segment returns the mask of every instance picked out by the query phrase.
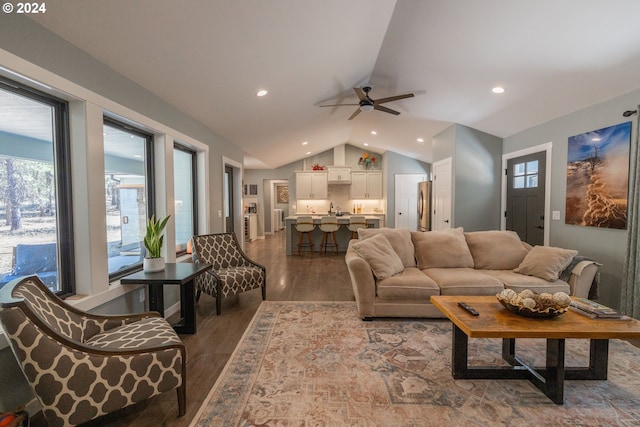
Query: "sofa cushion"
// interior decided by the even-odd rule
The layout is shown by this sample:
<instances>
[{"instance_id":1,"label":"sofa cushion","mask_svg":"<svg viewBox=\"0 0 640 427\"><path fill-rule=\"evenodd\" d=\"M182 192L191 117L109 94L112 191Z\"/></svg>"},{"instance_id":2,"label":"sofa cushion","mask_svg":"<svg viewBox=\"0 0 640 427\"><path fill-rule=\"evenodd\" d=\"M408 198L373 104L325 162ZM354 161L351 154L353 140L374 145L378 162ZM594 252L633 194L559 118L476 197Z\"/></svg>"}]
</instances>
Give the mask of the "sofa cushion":
<instances>
[{"instance_id":1,"label":"sofa cushion","mask_svg":"<svg viewBox=\"0 0 640 427\"><path fill-rule=\"evenodd\" d=\"M384 235L380 234L361 241L354 242L352 246L355 252L367 261L377 279L382 280L399 273L403 271L404 266L400 258L394 250L389 241Z\"/></svg>"},{"instance_id":2,"label":"sofa cushion","mask_svg":"<svg viewBox=\"0 0 640 427\"><path fill-rule=\"evenodd\" d=\"M494 295L500 292L504 289L502 282L494 277L472 268L430 268L422 271L436 282L440 288L440 295Z\"/></svg>"},{"instance_id":3,"label":"sofa cushion","mask_svg":"<svg viewBox=\"0 0 640 427\"><path fill-rule=\"evenodd\" d=\"M360 228L358 231L358 239L363 240L381 234L385 236L403 263L404 267L415 267L416 265L414 246L411 237L411 233L409 229L397 228Z\"/></svg>"},{"instance_id":4,"label":"sofa cushion","mask_svg":"<svg viewBox=\"0 0 640 427\"><path fill-rule=\"evenodd\" d=\"M474 262L465 239L463 229L461 228L442 230L441 231L411 232L411 236L415 249L418 268L422 270L429 268L474 268Z\"/></svg>"},{"instance_id":5,"label":"sofa cushion","mask_svg":"<svg viewBox=\"0 0 640 427\"><path fill-rule=\"evenodd\" d=\"M533 276L524 275L508 270L483 270L482 272L496 278L502 282L505 288L511 289L518 293L519 293L526 289L529 289L534 292L539 293L548 293L553 294L557 292L563 292L567 294L571 294L570 284L562 280L549 281Z\"/></svg>"},{"instance_id":6,"label":"sofa cushion","mask_svg":"<svg viewBox=\"0 0 640 427\"><path fill-rule=\"evenodd\" d=\"M429 301L430 296L440 294L440 289L434 281L417 268L414 267L405 269L399 274L388 278L377 283L377 297L390 300L418 300Z\"/></svg>"},{"instance_id":7,"label":"sofa cushion","mask_svg":"<svg viewBox=\"0 0 640 427\"><path fill-rule=\"evenodd\" d=\"M523 245L517 233L513 231L502 231L493 230L489 231L481 231L464 233L466 241L474 261L474 268L479 269L508 270L512 270L518 267L525 257L528 252Z\"/></svg>"},{"instance_id":8,"label":"sofa cushion","mask_svg":"<svg viewBox=\"0 0 640 427\"><path fill-rule=\"evenodd\" d=\"M560 274L571 262L574 256L578 255L578 251L554 247L542 246L534 246L528 253L524 259L517 268L513 270L514 272L537 277L550 281L558 280Z\"/></svg>"}]
</instances>

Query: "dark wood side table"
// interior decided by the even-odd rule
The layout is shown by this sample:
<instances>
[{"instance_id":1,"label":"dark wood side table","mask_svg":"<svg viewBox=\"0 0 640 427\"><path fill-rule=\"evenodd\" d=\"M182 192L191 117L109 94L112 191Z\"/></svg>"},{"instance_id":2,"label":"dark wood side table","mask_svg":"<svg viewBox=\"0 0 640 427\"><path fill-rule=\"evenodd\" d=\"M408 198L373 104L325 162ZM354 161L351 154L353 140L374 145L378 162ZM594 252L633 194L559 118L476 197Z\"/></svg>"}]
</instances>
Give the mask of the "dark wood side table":
<instances>
[{"instance_id":1,"label":"dark wood side table","mask_svg":"<svg viewBox=\"0 0 640 427\"><path fill-rule=\"evenodd\" d=\"M120 284L145 284L149 286L149 310L158 312L164 317L163 285L180 285L181 320L172 326L178 334L194 334L196 330L195 301L195 277L211 269L212 264L194 263L166 263L164 270L160 272L148 273L141 271L125 276L120 279Z\"/></svg>"}]
</instances>

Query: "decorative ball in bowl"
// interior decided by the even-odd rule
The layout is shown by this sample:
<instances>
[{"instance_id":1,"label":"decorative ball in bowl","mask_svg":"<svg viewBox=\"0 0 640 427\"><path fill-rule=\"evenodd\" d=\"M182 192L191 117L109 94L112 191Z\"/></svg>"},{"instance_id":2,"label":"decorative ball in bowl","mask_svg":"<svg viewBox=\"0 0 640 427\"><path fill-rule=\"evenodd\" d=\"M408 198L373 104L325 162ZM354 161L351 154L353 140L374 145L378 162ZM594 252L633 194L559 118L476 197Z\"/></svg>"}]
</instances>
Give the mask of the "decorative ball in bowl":
<instances>
[{"instance_id":1,"label":"decorative ball in bowl","mask_svg":"<svg viewBox=\"0 0 640 427\"><path fill-rule=\"evenodd\" d=\"M568 311L572 299L565 292L558 292L554 294L546 293L542 293L538 294L528 289L526 289L519 293L516 292L511 289L506 289L496 295L499 302L510 311L514 313L525 317L540 318L550 318L558 316Z\"/></svg>"}]
</instances>

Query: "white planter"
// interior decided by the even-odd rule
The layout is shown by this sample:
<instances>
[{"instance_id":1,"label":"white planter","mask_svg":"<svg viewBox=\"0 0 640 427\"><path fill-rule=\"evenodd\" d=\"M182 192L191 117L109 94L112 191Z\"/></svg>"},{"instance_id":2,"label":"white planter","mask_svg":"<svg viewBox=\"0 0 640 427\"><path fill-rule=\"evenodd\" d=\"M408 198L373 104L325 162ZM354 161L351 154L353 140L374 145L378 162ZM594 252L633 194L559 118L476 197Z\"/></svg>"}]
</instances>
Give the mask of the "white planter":
<instances>
[{"instance_id":1,"label":"white planter","mask_svg":"<svg viewBox=\"0 0 640 427\"><path fill-rule=\"evenodd\" d=\"M143 263L143 271L149 273L163 271L165 267L165 260L162 256L161 258L144 258Z\"/></svg>"}]
</instances>

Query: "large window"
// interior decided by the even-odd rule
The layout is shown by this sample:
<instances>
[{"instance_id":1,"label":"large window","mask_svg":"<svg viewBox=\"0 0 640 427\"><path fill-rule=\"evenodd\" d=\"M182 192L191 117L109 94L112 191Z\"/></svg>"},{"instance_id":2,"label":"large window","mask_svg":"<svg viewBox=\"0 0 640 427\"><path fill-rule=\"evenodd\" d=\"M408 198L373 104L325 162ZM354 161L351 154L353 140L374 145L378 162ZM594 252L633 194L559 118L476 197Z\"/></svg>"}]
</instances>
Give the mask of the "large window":
<instances>
[{"instance_id":1,"label":"large window","mask_svg":"<svg viewBox=\"0 0 640 427\"><path fill-rule=\"evenodd\" d=\"M141 267L145 252L142 242L144 237L147 218L153 213L153 136L140 130L105 117L103 129L104 139L106 208L108 259L110 281L115 279Z\"/></svg>"},{"instance_id":2,"label":"large window","mask_svg":"<svg viewBox=\"0 0 640 427\"><path fill-rule=\"evenodd\" d=\"M68 110L66 102L4 78L0 78L0 287L13 278L36 273L48 287L60 295L71 294L75 290L70 161L68 133Z\"/></svg>"},{"instance_id":3,"label":"large window","mask_svg":"<svg viewBox=\"0 0 640 427\"><path fill-rule=\"evenodd\" d=\"M176 254L185 253L189 241L196 231L195 227L197 222L196 211L197 213L196 202L197 198L195 193L196 183L196 153L178 144L174 144L174 181L175 205Z\"/></svg>"}]
</instances>

